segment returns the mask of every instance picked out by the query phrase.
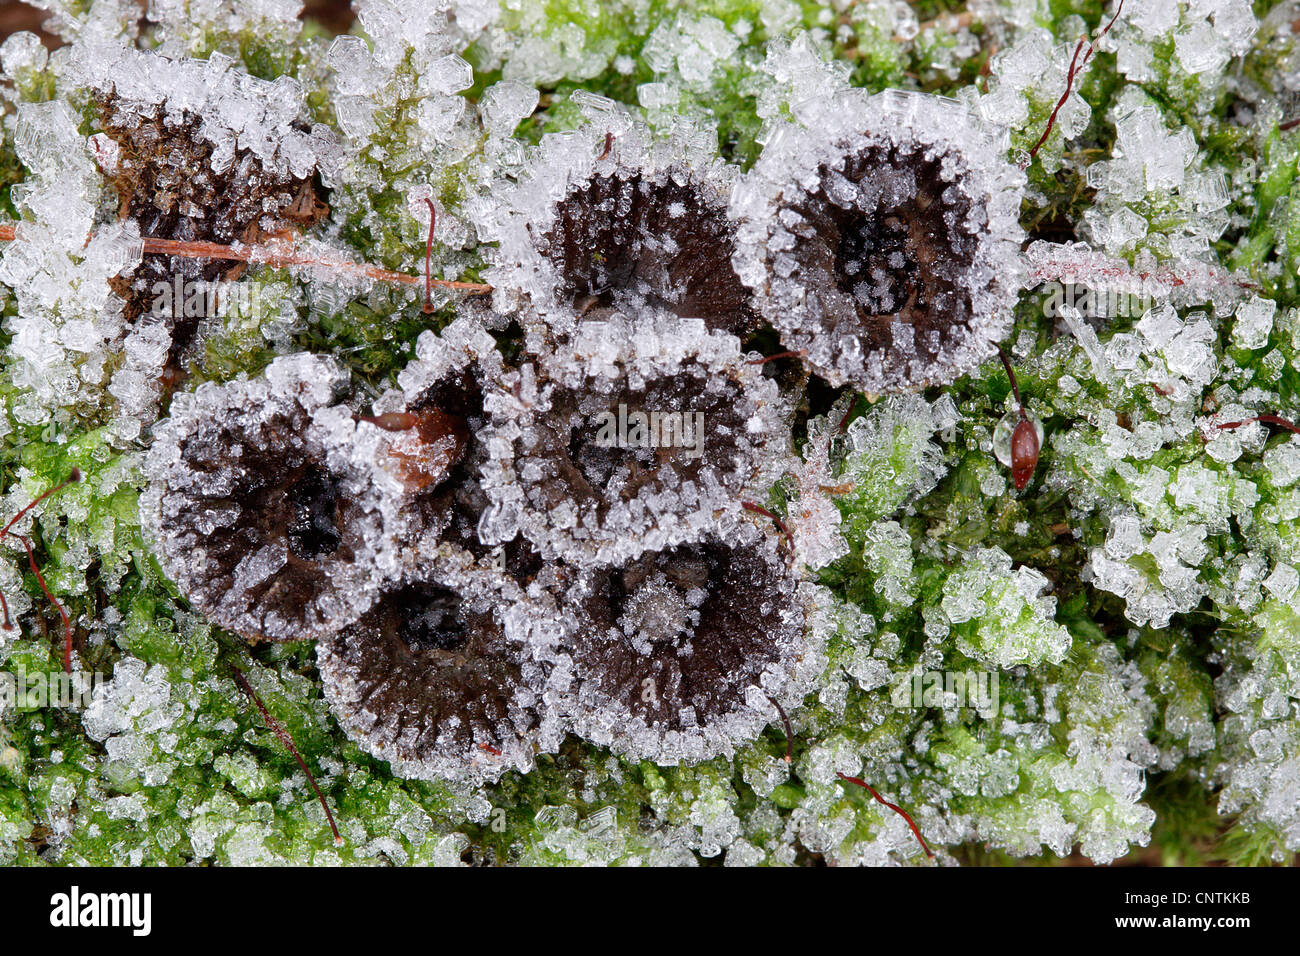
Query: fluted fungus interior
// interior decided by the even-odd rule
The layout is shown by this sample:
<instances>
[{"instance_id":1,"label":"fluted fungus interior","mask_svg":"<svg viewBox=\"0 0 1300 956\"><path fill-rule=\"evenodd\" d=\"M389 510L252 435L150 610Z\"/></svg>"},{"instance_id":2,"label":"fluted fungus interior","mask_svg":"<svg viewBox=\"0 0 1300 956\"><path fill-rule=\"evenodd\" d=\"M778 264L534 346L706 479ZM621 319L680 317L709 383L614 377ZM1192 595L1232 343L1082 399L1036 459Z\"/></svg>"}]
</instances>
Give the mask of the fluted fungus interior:
<instances>
[{"instance_id":1,"label":"fluted fungus interior","mask_svg":"<svg viewBox=\"0 0 1300 956\"><path fill-rule=\"evenodd\" d=\"M619 567L594 571L583 585L579 616L570 652L576 683L571 705L579 728L619 752L663 762L695 761L733 748L774 713L769 697L788 693L787 681L804 646L805 613L795 580L768 538L741 533L733 544L717 538L645 554Z\"/></svg>"},{"instance_id":2,"label":"fluted fungus interior","mask_svg":"<svg viewBox=\"0 0 1300 956\"><path fill-rule=\"evenodd\" d=\"M1016 286L1020 173L992 146L958 105L894 91L868 98L855 89L806 107L807 116L760 158L753 175L740 182L731 204L742 221L735 262L744 282L754 291L760 312L781 332L784 344L807 355L812 367L834 382L846 381L869 391L896 390L946 382L994 354L994 343L1005 333Z\"/></svg>"},{"instance_id":3,"label":"fluted fungus interior","mask_svg":"<svg viewBox=\"0 0 1300 956\"><path fill-rule=\"evenodd\" d=\"M636 171L628 176L604 172L574 186L557 205L554 225L538 241L539 250L556 265L561 282L556 294L569 300L579 312L643 303L685 317L704 318L710 326L743 335L754 325L747 293L731 267L735 233L722 202L710 201L690 179L680 182L672 172L654 179Z\"/></svg>"}]
</instances>

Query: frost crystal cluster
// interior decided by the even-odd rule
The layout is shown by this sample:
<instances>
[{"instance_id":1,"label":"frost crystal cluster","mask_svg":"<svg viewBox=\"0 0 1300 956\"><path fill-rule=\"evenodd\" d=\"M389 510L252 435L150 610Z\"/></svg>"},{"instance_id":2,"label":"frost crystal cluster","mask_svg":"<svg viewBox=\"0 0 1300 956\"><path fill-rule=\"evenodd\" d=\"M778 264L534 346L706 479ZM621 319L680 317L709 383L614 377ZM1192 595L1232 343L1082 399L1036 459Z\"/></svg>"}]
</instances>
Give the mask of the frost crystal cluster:
<instances>
[{"instance_id":1,"label":"frost crystal cluster","mask_svg":"<svg viewBox=\"0 0 1300 956\"><path fill-rule=\"evenodd\" d=\"M949 381L987 359L1008 329L1017 290L1021 174L1005 160L1005 147L969 117L963 105L897 90L871 96L852 89L800 106L795 124L778 130L733 199L733 212L741 222L735 261L742 280L754 291L758 309L781 333L785 346L805 351L812 367L834 384L849 382L862 390L877 392Z\"/></svg>"}]
</instances>

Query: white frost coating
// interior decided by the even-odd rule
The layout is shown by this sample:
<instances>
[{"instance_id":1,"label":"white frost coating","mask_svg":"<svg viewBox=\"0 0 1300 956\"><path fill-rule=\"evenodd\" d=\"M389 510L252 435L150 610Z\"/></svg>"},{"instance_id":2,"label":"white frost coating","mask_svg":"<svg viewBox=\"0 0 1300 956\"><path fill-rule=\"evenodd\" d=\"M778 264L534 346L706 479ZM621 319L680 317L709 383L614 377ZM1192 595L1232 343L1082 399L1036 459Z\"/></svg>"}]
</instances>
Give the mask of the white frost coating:
<instances>
[{"instance_id":1,"label":"white frost coating","mask_svg":"<svg viewBox=\"0 0 1300 956\"><path fill-rule=\"evenodd\" d=\"M1300 848L1300 743L1300 727L1294 717L1294 701L1300 694L1300 670L1293 650L1271 648L1261 652L1251 646L1242 660L1231 660L1226 671L1216 682L1216 699L1224 717L1219 725L1219 760L1215 775L1224 783L1219 795L1218 812L1226 816L1240 814L1243 821L1272 828L1279 836L1270 854L1277 863L1286 859L1283 850L1294 852Z\"/></svg>"},{"instance_id":2,"label":"white frost coating","mask_svg":"<svg viewBox=\"0 0 1300 956\"><path fill-rule=\"evenodd\" d=\"M834 499L836 485L841 483L831 459L832 445L839 433L838 423L848 409L847 403L840 400L827 416L812 418L807 425L808 438L801 459L793 470L793 478L798 490L798 498L791 502L791 511L787 524L791 530L796 558L811 570L824 567L850 551L840 529L842 518Z\"/></svg>"},{"instance_id":3,"label":"white frost coating","mask_svg":"<svg viewBox=\"0 0 1300 956\"><path fill-rule=\"evenodd\" d=\"M1218 315L1231 311L1233 304L1245 297L1245 291L1227 270L1207 262L1192 260L1180 260L1167 264L1161 264L1149 250L1140 250L1135 254L1133 264L1092 248L1084 242L1062 244L1034 241L1025 251L1026 282L1031 286L1047 281L1084 286L1099 293L1148 297L1158 303L1171 302L1179 308L1212 302Z\"/></svg>"},{"instance_id":4,"label":"white frost coating","mask_svg":"<svg viewBox=\"0 0 1300 956\"><path fill-rule=\"evenodd\" d=\"M486 397L491 420L481 437L487 452L482 483L491 503L478 528L484 544L510 541L520 530L544 556L583 566L623 562L642 553L693 540L737 521L747 489L767 487L789 464L788 431L778 387L740 353L739 341L729 333L705 331L703 322L649 311L633 319L615 312L607 321L583 321L568 343L507 375ZM634 414L659 415L660 426L635 430ZM672 426L683 441L662 443ZM618 424L625 411L629 425ZM653 444L637 444L641 435Z\"/></svg>"},{"instance_id":5,"label":"white frost coating","mask_svg":"<svg viewBox=\"0 0 1300 956\"><path fill-rule=\"evenodd\" d=\"M468 371L481 383L499 380L503 373L504 365L494 340L484 327L479 315L472 313L459 316L439 333L428 330L422 333L416 343L416 358L397 375L405 404L418 403L431 388Z\"/></svg>"},{"instance_id":6,"label":"white frost coating","mask_svg":"<svg viewBox=\"0 0 1300 956\"><path fill-rule=\"evenodd\" d=\"M28 178L11 191L22 218L13 240L0 249L0 282L14 290L19 313L7 323L13 382L20 389L11 411L20 424L46 424L59 408L92 415L101 409L114 353L121 351L125 332L121 300L110 289L108 280L137 266L143 252L136 227L119 224L95 230L95 209L103 187L71 109L61 101L19 105L14 128L14 145L19 158L28 169ZM125 417L150 416L151 397L126 402ZM124 429L138 430L138 421Z\"/></svg>"},{"instance_id":7,"label":"white frost coating","mask_svg":"<svg viewBox=\"0 0 1300 956\"><path fill-rule=\"evenodd\" d=\"M150 666L136 658L127 656L115 665L113 677L95 689L91 702L82 715L82 722L88 736L104 745L107 756L138 774L146 786L157 786L167 782L180 761L167 751L168 729L185 716L187 708L174 696L163 665Z\"/></svg>"},{"instance_id":8,"label":"white frost coating","mask_svg":"<svg viewBox=\"0 0 1300 956\"><path fill-rule=\"evenodd\" d=\"M818 589L793 572L776 535L765 534L750 523L740 523L723 538L713 537L669 552L647 553L623 567L585 571L562 600L569 617L567 642L549 652L554 662L550 680L578 735L631 759L650 759L661 765L691 764L734 752L737 745L755 739L768 724L781 721L773 699L788 711L795 709L826 667L822 633L810 624Z\"/></svg>"},{"instance_id":9,"label":"white frost coating","mask_svg":"<svg viewBox=\"0 0 1300 956\"><path fill-rule=\"evenodd\" d=\"M940 610L945 621L956 630L956 648L966 656L1006 670L1021 665L1037 666L1047 663L1061 663L1071 646L1071 636L1066 628L1054 622L1056 599L1045 595L1051 584L1040 571L1023 565L1013 570L1011 558L999 548L977 549L944 583Z\"/></svg>"},{"instance_id":10,"label":"white frost coating","mask_svg":"<svg viewBox=\"0 0 1300 956\"><path fill-rule=\"evenodd\" d=\"M780 330L788 348L807 350L809 364L835 385L849 382L867 391L895 390L954 379L994 354L996 342L1007 332L1020 281L1018 214L1025 175L1006 161L1001 131L981 127L961 104L937 97L893 90L873 96L852 89L800 107L799 122L780 129L733 195L731 210L739 225L735 266L743 282L753 290L759 311ZM918 246L910 240L902 259L874 261L870 253L892 211L910 202L941 203L947 237L921 249L925 262L913 262ZM930 303L889 288L889 274L918 266L917 274L948 285L939 302ZM922 190L911 167L937 161L941 196ZM844 237L857 241L866 255L826 266L845 252ZM874 157L893 153L901 165L876 172ZM836 215L849 217L849 233L829 223ZM868 165L851 177L846 174L861 158ZM952 324L956 310L963 310L964 323ZM946 247L962 243L960 257Z\"/></svg>"},{"instance_id":11,"label":"white frost coating","mask_svg":"<svg viewBox=\"0 0 1300 956\"><path fill-rule=\"evenodd\" d=\"M446 544L429 556L424 569L388 591L362 620L317 643L317 658L326 697L347 734L373 756L389 762L396 776L451 781L476 787L496 780L508 770L530 771L537 754L556 751L567 729L546 692L546 667L532 658L528 641L530 628L512 626L542 613L508 574L453 545ZM437 593L438 603L430 604L409 595Z\"/></svg>"},{"instance_id":12,"label":"white frost coating","mask_svg":"<svg viewBox=\"0 0 1300 956\"><path fill-rule=\"evenodd\" d=\"M132 41L137 37L142 18L139 3L134 0L105 0L101 2L85 3L78 0L37 0L32 5L50 12L42 24L42 29L69 41L91 42L113 38L121 38Z\"/></svg>"},{"instance_id":13,"label":"white frost coating","mask_svg":"<svg viewBox=\"0 0 1300 956\"><path fill-rule=\"evenodd\" d=\"M918 394L887 396L871 407L866 414L852 421L845 432L844 468L841 480L850 479L857 488L873 488L877 497L865 499L871 514L887 514L905 502L920 498L932 491L947 472L942 449L934 439L935 433L952 426L958 418L951 400L940 399L932 404Z\"/></svg>"},{"instance_id":14,"label":"white frost coating","mask_svg":"<svg viewBox=\"0 0 1300 956\"><path fill-rule=\"evenodd\" d=\"M32 606L31 600L24 589L22 577L15 562L7 557L0 561L0 594L3 594L7 603L11 623L11 627L6 629L0 620L0 665L8 658L11 645L22 636L22 631L19 622Z\"/></svg>"},{"instance_id":15,"label":"white frost coating","mask_svg":"<svg viewBox=\"0 0 1300 956\"><path fill-rule=\"evenodd\" d=\"M1225 231L1230 223L1228 185L1224 170L1210 165L1201 153L1195 136L1188 127L1169 128L1159 105L1134 84L1123 88L1109 114L1116 129L1116 141L1110 157L1087 166L1087 183L1096 190L1094 205L1083 214L1083 234L1095 245L1117 255L1137 248L1193 264L1215 261L1211 246ZM1173 218L1178 225L1162 224Z\"/></svg>"},{"instance_id":16,"label":"white frost coating","mask_svg":"<svg viewBox=\"0 0 1300 956\"><path fill-rule=\"evenodd\" d=\"M262 378L201 386L195 393L175 396L170 418L158 426L143 470L150 484L141 497L140 518L166 573L213 622L242 634L279 640L298 639L334 631L354 620L373 603L382 586L402 572L402 543L417 534L400 481L380 467L387 435L376 429L358 429L348 408L328 406L347 381L347 374L333 359L301 354L275 359ZM337 545L331 549L313 543L309 552L293 536L306 520L329 523Z\"/></svg>"},{"instance_id":17,"label":"white frost coating","mask_svg":"<svg viewBox=\"0 0 1300 956\"><path fill-rule=\"evenodd\" d=\"M570 333L584 308L562 293L563 278L556 262L562 251L549 249L547 240L557 226L559 206L596 180L609 179L633 183L643 196L672 183L692 191L698 207L725 221L728 194L736 172L719 158L711 135L683 123L675 128L672 138L655 140L648 129L610 101L586 106L591 123L575 131L545 135L529 158L516 183L502 186L468 204L482 243L498 243L495 251L488 249L489 263L483 279L494 287L494 307L503 314L529 309L558 335ZM673 276L664 276L658 281L632 280L629 287L612 289L616 306L633 307L653 294L669 305L685 296L684 290L673 287ZM648 253L672 257L671 238L651 231L657 223L649 222L650 229L634 239ZM627 216L631 196L621 194L590 213L602 222ZM581 250L590 256L611 256L621 249ZM659 222L693 211L668 209ZM691 315L711 320L711 315Z\"/></svg>"},{"instance_id":18,"label":"white frost coating","mask_svg":"<svg viewBox=\"0 0 1300 956\"><path fill-rule=\"evenodd\" d=\"M114 43L75 46L70 69L72 80L93 90L115 96L114 105L121 112L135 111L150 116L161 106L168 120L180 124L185 113L202 117L197 135L213 144L212 172L222 172L235 160L236 150L249 149L266 170L286 172L299 180L320 172L326 185L333 185L343 157L335 134L324 124L315 124L305 131L301 128L307 116L304 93L298 81L286 75L269 82L232 68L233 60L215 52L208 60L172 59Z\"/></svg>"},{"instance_id":19,"label":"white frost coating","mask_svg":"<svg viewBox=\"0 0 1300 956\"><path fill-rule=\"evenodd\" d=\"M158 25L151 38L157 45L157 52L170 57L185 57L201 40L211 44L214 38L235 37L244 32L255 34L268 48L299 43L304 21L300 18L303 8L302 0L245 0L239 3L230 3L225 0L149 0L148 12L150 22Z\"/></svg>"},{"instance_id":20,"label":"white frost coating","mask_svg":"<svg viewBox=\"0 0 1300 956\"><path fill-rule=\"evenodd\" d=\"M337 36L324 59L330 72L331 103L343 138L345 190L336 190L332 200L335 221L349 221L379 237L400 229L413 254L407 271L419 271L428 221L427 197L437 206L434 273L453 280L476 259L467 252L474 247L474 231L458 203L440 201L446 193L474 194L516 156L520 145L497 135L486 144L475 107L463 93L474 83L474 70L462 55L497 11L485 11L483 3L359 1L354 4L363 36ZM406 196L409 216L395 217L380 196ZM449 298L444 290L434 288L433 302L441 305ZM395 124L381 118L393 115L402 118Z\"/></svg>"}]
</instances>

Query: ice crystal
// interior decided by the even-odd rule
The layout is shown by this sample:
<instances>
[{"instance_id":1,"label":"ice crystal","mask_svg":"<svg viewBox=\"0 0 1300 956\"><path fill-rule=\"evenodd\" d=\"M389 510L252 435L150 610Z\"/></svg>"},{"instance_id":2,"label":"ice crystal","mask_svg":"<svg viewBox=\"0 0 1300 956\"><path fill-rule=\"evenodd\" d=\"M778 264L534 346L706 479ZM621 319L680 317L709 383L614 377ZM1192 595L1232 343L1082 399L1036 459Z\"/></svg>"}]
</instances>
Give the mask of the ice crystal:
<instances>
[{"instance_id":1,"label":"ice crystal","mask_svg":"<svg viewBox=\"0 0 1300 956\"><path fill-rule=\"evenodd\" d=\"M1009 329L1009 309L1017 293L1020 173L998 155L998 139L980 127L962 106L939 98L893 91L872 97L854 89L800 107L798 122L778 132L732 199L732 213L740 222L735 262L742 280L753 290L760 313L779 330L787 347L806 351L809 364L828 380L877 392L951 380L992 355L995 344Z\"/></svg>"},{"instance_id":2,"label":"ice crystal","mask_svg":"<svg viewBox=\"0 0 1300 956\"><path fill-rule=\"evenodd\" d=\"M1052 621L1056 602L1041 595L1050 586L1047 578L1039 571L1021 566L1013 571L1010 557L998 549L987 549L975 554L944 581L944 593L936 614L927 618L927 632L935 634L934 624L940 621L949 628L959 651L969 657L1009 669L1021 664L1061 663L1070 648L1072 638L1066 629Z\"/></svg>"},{"instance_id":3,"label":"ice crystal","mask_svg":"<svg viewBox=\"0 0 1300 956\"><path fill-rule=\"evenodd\" d=\"M302 85L287 75L270 82L233 68L231 58L219 54L204 60L172 59L119 44L87 44L74 47L73 76L81 85L110 97L116 121L129 131L130 114L145 122L159 116L173 124L197 124L193 138L205 140L212 147L209 163L212 174L221 175L241 161L244 150L265 170L283 180L308 178L319 170L329 182L336 176L342 158L336 136L327 126L306 124Z\"/></svg>"},{"instance_id":4,"label":"ice crystal","mask_svg":"<svg viewBox=\"0 0 1300 956\"><path fill-rule=\"evenodd\" d=\"M137 227L123 223L95 232L95 210L101 187L86 141L77 131L77 120L65 102L25 103L18 109L14 142L19 158L30 165L30 177L11 194L25 220L0 259L0 281L14 288L21 314L9 319L11 374L22 391L12 412L19 422L42 423L64 408L90 418L102 414L101 401L114 382L110 354L122 348L125 327L121 301L112 291L108 281L138 264L142 251ZM150 411L152 394L138 401L128 397L124 411L131 418ZM134 437L140 424L123 424L124 437Z\"/></svg>"}]
</instances>

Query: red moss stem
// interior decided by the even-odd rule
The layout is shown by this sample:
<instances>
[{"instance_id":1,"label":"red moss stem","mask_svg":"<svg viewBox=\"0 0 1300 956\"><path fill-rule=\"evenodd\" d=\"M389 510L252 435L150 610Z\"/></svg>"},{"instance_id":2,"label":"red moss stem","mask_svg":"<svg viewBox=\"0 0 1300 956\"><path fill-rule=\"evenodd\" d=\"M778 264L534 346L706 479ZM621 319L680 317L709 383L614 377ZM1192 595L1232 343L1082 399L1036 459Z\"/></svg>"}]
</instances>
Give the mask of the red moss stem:
<instances>
[{"instance_id":1,"label":"red moss stem","mask_svg":"<svg viewBox=\"0 0 1300 956\"><path fill-rule=\"evenodd\" d=\"M783 522L781 518L771 511L757 504L747 501L742 501L741 504L744 509L753 513L759 514L772 520L780 532L791 537L791 533L787 525Z\"/></svg>"},{"instance_id":2,"label":"red moss stem","mask_svg":"<svg viewBox=\"0 0 1300 956\"><path fill-rule=\"evenodd\" d=\"M934 855L924 839L919 829L908 813L900 807L883 799L876 790L860 778L850 776L837 772L837 776L842 780L866 789L876 801L892 810L903 818L928 856L933 859Z\"/></svg>"},{"instance_id":3,"label":"red moss stem","mask_svg":"<svg viewBox=\"0 0 1300 956\"><path fill-rule=\"evenodd\" d=\"M295 745L290 735L272 715L240 669L236 666L233 670L237 682L246 695L250 697L260 712L263 719L295 759L309 781L327 818L336 846L342 846L344 842L337 827L333 815L317 782Z\"/></svg>"},{"instance_id":4,"label":"red moss stem","mask_svg":"<svg viewBox=\"0 0 1300 956\"><path fill-rule=\"evenodd\" d=\"M807 358L807 352L803 350L787 351L774 354L760 359L747 361L747 364L754 365L761 365L776 360L788 358Z\"/></svg>"},{"instance_id":5,"label":"red moss stem","mask_svg":"<svg viewBox=\"0 0 1300 956\"><path fill-rule=\"evenodd\" d=\"M82 476L79 469L74 468L66 480L48 489L15 514L0 530L0 541L9 536L17 539L22 545L27 555L30 567L44 595L57 610L62 621L65 635L63 662L64 671L71 674L71 657L73 645L73 632L70 618L66 610L49 588L35 559L33 546L28 538L11 530L20 519L45 500L65 488L80 481ZM0 593L0 605L3 609L4 625L5 630L12 630L12 622L6 600Z\"/></svg>"},{"instance_id":6,"label":"red moss stem","mask_svg":"<svg viewBox=\"0 0 1300 956\"><path fill-rule=\"evenodd\" d=\"M777 700L769 695L768 698L776 710L783 724L786 738L786 753L784 759L787 764L791 764L793 757L793 734L791 725L785 710Z\"/></svg>"},{"instance_id":7,"label":"red moss stem","mask_svg":"<svg viewBox=\"0 0 1300 956\"><path fill-rule=\"evenodd\" d=\"M1050 115L1046 126L1039 140L1028 152L1029 160L1032 160L1048 138L1057 121L1059 112L1067 101L1072 91L1076 77L1087 65L1095 51L1097 43L1108 33L1116 21L1123 7L1123 0L1120 1L1115 13L1095 40L1090 43L1081 63L1079 60L1079 55L1087 38L1081 38L1076 45L1066 79L1066 89L1055 105ZM1027 160L1022 167L1029 165Z\"/></svg>"},{"instance_id":8,"label":"red moss stem","mask_svg":"<svg viewBox=\"0 0 1300 956\"><path fill-rule=\"evenodd\" d=\"M1255 422L1271 424L1285 429L1296 434L1300 434L1300 427L1288 420L1273 414L1262 414L1242 420L1222 423L1218 423L1215 427L1221 430L1232 430Z\"/></svg>"},{"instance_id":9,"label":"red moss stem","mask_svg":"<svg viewBox=\"0 0 1300 956\"><path fill-rule=\"evenodd\" d=\"M432 288L433 282L431 272L431 263L436 217L436 209L431 199L426 196L425 201L429 208L430 220L426 243L425 266L425 301L423 307L423 312L428 315L434 311L432 300Z\"/></svg>"}]
</instances>

